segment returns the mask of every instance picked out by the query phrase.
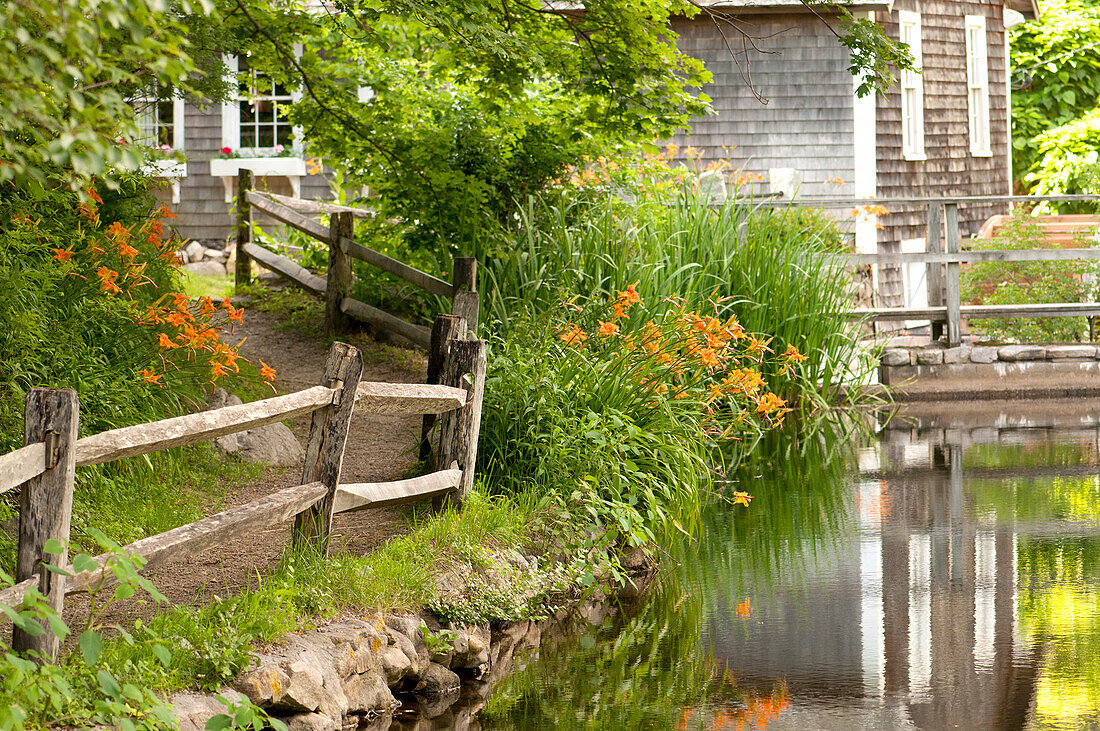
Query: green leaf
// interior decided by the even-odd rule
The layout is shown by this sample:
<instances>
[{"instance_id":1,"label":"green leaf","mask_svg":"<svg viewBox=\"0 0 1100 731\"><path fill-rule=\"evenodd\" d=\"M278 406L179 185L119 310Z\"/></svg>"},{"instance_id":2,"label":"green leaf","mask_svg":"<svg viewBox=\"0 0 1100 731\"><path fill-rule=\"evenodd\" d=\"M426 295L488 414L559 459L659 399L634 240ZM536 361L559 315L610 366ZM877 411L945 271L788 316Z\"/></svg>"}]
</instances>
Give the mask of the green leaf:
<instances>
[{"instance_id":1,"label":"green leaf","mask_svg":"<svg viewBox=\"0 0 1100 731\"><path fill-rule=\"evenodd\" d=\"M107 669L100 669L96 674L96 676L100 690L109 697L118 700L121 696L121 687L115 677Z\"/></svg>"},{"instance_id":2,"label":"green leaf","mask_svg":"<svg viewBox=\"0 0 1100 731\"><path fill-rule=\"evenodd\" d=\"M65 546L60 541L51 538L46 541L43 549L44 553L51 555L62 555L65 551Z\"/></svg>"},{"instance_id":3,"label":"green leaf","mask_svg":"<svg viewBox=\"0 0 1100 731\"><path fill-rule=\"evenodd\" d=\"M73 568L76 572L81 573L95 571L99 569L99 564L93 557L87 554L81 553L74 557L72 561Z\"/></svg>"},{"instance_id":4,"label":"green leaf","mask_svg":"<svg viewBox=\"0 0 1100 731\"><path fill-rule=\"evenodd\" d=\"M152 647L152 652L161 664L166 667L170 666L172 658L172 654L164 645L158 644L154 644Z\"/></svg>"},{"instance_id":5,"label":"green leaf","mask_svg":"<svg viewBox=\"0 0 1100 731\"><path fill-rule=\"evenodd\" d=\"M98 632L88 629L81 633L78 643L86 665L91 666L95 664L101 655L103 648L103 644L102 639Z\"/></svg>"},{"instance_id":6,"label":"green leaf","mask_svg":"<svg viewBox=\"0 0 1100 731\"><path fill-rule=\"evenodd\" d=\"M205 727L206 731L223 731L232 728L232 720L229 715L222 713L224 714L218 714L212 717L206 722Z\"/></svg>"}]
</instances>

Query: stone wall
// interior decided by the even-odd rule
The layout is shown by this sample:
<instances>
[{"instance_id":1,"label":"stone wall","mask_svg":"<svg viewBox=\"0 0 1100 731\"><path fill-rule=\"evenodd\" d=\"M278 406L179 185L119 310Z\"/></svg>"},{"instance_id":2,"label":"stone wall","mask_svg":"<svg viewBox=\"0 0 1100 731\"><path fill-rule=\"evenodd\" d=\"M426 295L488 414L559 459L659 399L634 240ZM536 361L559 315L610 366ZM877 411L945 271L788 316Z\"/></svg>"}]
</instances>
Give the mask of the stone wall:
<instances>
[{"instance_id":1,"label":"stone wall","mask_svg":"<svg viewBox=\"0 0 1100 731\"><path fill-rule=\"evenodd\" d=\"M983 398L1052 397L1100 393L1100 352L1096 346L1088 344L1063 344L1035 345L1021 344L996 346L963 346L954 348L932 345L919 348L891 348L883 351L879 373L880 383L889 387L899 400Z\"/></svg>"}]
</instances>

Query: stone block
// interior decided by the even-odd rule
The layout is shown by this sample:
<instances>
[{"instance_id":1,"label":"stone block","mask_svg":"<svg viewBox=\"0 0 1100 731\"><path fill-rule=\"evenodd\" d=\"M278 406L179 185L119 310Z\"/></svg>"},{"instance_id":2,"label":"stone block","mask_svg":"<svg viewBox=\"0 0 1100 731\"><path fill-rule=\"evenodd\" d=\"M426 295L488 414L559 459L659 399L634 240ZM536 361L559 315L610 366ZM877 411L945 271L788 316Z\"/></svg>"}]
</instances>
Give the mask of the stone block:
<instances>
[{"instance_id":1,"label":"stone block","mask_svg":"<svg viewBox=\"0 0 1100 731\"><path fill-rule=\"evenodd\" d=\"M881 361L884 366L902 366L910 364L910 355L907 349L888 349L883 352Z\"/></svg>"},{"instance_id":2,"label":"stone block","mask_svg":"<svg viewBox=\"0 0 1100 731\"><path fill-rule=\"evenodd\" d=\"M915 351L916 363L922 365L929 365L942 364L944 361L944 350L939 348L928 348Z\"/></svg>"},{"instance_id":3,"label":"stone block","mask_svg":"<svg viewBox=\"0 0 1100 731\"><path fill-rule=\"evenodd\" d=\"M340 727L338 723L328 716L318 713L300 713L285 719L288 731L336 731Z\"/></svg>"},{"instance_id":4,"label":"stone block","mask_svg":"<svg viewBox=\"0 0 1100 731\"><path fill-rule=\"evenodd\" d=\"M364 713L389 709L397 702L382 676L377 673L365 673L367 674L349 676L343 683L343 689L348 701L350 713Z\"/></svg>"},{"instance_id":5,"label":"stone block","mask_svg":"<svg viewBox=\"0 0 1100 731\"><path fill-rule=\"evenodd\" d=\"M225 705L211 695L191 693L181 693L169 698L172 710L179 722L179 731L204 731L207 721L214 716L224 713L226 709Z\"/></svg>"},{"instance_id":6,"label":"stone block","mask_svg":"<svg viewBox=\"0 0 1100 731\"><path fill-rule=\"evenodd\" d=\"M422 673L421 678L414 690L419 695L430 697L457 693L461 686L461 681L458 675L447 668L437 663L430 663L426 670Z\"/></svg>"},{"instance_id":7,"label":"stone block","mask_svg":"<svg viewBox=\"0 0 1100 731\"><path fill-rule=\"evenodd\" d=\"M943 352L943 362L946 364L964 363L969 361L971 349L967 347L946 348Z\"/></svg>"},{"instance_id":8,"label":"stone block","mask_svg":"<svg viewBox=\"0 0 1100 731\"><path fill-rule=\"evenodd\" d=\"M1000 360L1008 362L1042 360L1045 356L1045 348L1033 345L1007 345L998 349L998 356Z\"/></svg>"},{"instance_id":9,"label":"stone block","mask_svg":"<svg viewBox=\"0 0 1100 731\"><path fill-rule=\"evenodd\" d=\"M223 277L227 274L226 266L218 260L210 259L200 260L181 265L183 269L196 275Z\"/></svg>"},{"instance_id":10,"label":"stone block","mask_svg":"<svg viewBox=\"0 0 1100 731\"><path fill-rule=\"evenodd\" d=\"M994 347L979 347L971 348L969 356L970 362L974 363L985 364L996 362L998 358L998 348Z\"/></svg>"},{"instance_id":11,"label":"stone block","mask_svg":"<svg viewBox=\"0 0 1100 731\"><path fill-rule=\"evenodd\" d=\"M289 676L280 668L268 664L243 674L233 682L232 687L243 694L255 705L262 707L268 707L282 697L290 682Z\"/></svg>"},{"instance_id":12,"label":"stone block","mask_svg":"<svg viewBox=\"0 0 1100 731\"><path fill-rule=\"evenodd\" d=\"M325 690L323 686L323 674L320 668L310 661L298 660L287 665L286 670L289 680L285 691L274 703L275 707L286 710L300 712L311 712L317 710L325 699Z\"/></svg>"},{"instance_id":13,"label":"stone block","mask_svg":"<svg viewBox=\"0 0 1100 731\"><path fill-rule=\"evenodd\" d=\"M192 263L201 262L206 248L200 243L196 241L189 241L182 249L182 250L186 256L186 261Z\"/></svg>"},{"instance_id":14,"label":"stone block","mask_svg":"<svg viewBox=\"0 0 1100 731\"><path fill-rule=\"evenodd\" d=\"M1083 344L1073 344L1071 345L1059 345L1047 346L1045 349L1047 358L1052 359L1096 359L1097 347Z\"/></svg>"}]
</instances>

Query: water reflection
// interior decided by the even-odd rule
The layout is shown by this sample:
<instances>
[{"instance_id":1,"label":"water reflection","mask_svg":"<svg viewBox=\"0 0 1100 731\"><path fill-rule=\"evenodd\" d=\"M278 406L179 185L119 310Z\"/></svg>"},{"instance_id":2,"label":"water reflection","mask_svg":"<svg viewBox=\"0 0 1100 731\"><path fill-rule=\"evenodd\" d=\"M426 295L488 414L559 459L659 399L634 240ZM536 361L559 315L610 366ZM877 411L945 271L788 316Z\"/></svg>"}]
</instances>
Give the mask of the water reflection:
<instances>
[{"instance_id":1,"label":"water reflection","mask_svg":"<svg viewBox=\"0 0 1100 731\"><path fill-rule=\"evenodd\" d=\"M540 661L496 690L480 719L486 728L633 728L910 729L1089 728L1100 726L1100 436L1094 418L1083 427L1038 428L1035 422L977 416L970 424L893 422L872 445L850 450L845 439L776 440L769 461L736 475L737 487L757 495L749 510L724 508L709 512L705 539L675 552L681 564L637 616L623 625L593 630L592 638L544 653Z\"/></svg>"}]
</instances>

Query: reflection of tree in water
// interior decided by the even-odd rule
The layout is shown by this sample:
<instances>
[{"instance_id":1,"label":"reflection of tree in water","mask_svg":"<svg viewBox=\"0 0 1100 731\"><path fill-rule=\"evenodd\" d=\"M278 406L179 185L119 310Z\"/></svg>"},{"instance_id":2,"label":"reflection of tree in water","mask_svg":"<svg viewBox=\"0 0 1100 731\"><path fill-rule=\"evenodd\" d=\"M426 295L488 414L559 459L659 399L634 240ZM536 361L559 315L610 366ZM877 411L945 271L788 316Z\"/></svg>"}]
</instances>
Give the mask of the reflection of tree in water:
<instances>
[{"instance_id":1,"label":"reflection of tree in water","mask_svg":"<svg viewBox=\"0 0 1100 731\"><path fill-rule=\"evenodd\" d=\"M1100 539L1091 537L1073 537L1054 540L1032 539L1019 541L1017 549L1019 574L1018 591L1021 630L1042 653L1042 669L1037 683L1035 720L1040 727L1074 725L1094 727L1100 723Z\"/></svg>"},{"instance_id":2,"label":"reflection of tree in water","mask_svg":"<svg viewBox=\"0 0 1100 731\"><path fill-rule=\"evenodd\" d=\"M851 457L850 440L841 434L802 440L790 434L768 436L755 453L761 456L729 476L725 493L746 490L755 496L749 509L717 501L707 508L702 539L668 547L662 576L638 614L616 626L598 628L550 651L544 649L538 662L502 681L479 716L485 728L717 729L762 728L786 710L791 699L782 679L746 683L715 657L705 626L708 615L727 612L748 622L754 615L752 600L743 596L743 576L750 572L765 576L790 573L796 557L790 551L791 540L815 537L826 542L845 522L851 497L843 475Z\"/></svg>"}]
</instances>

